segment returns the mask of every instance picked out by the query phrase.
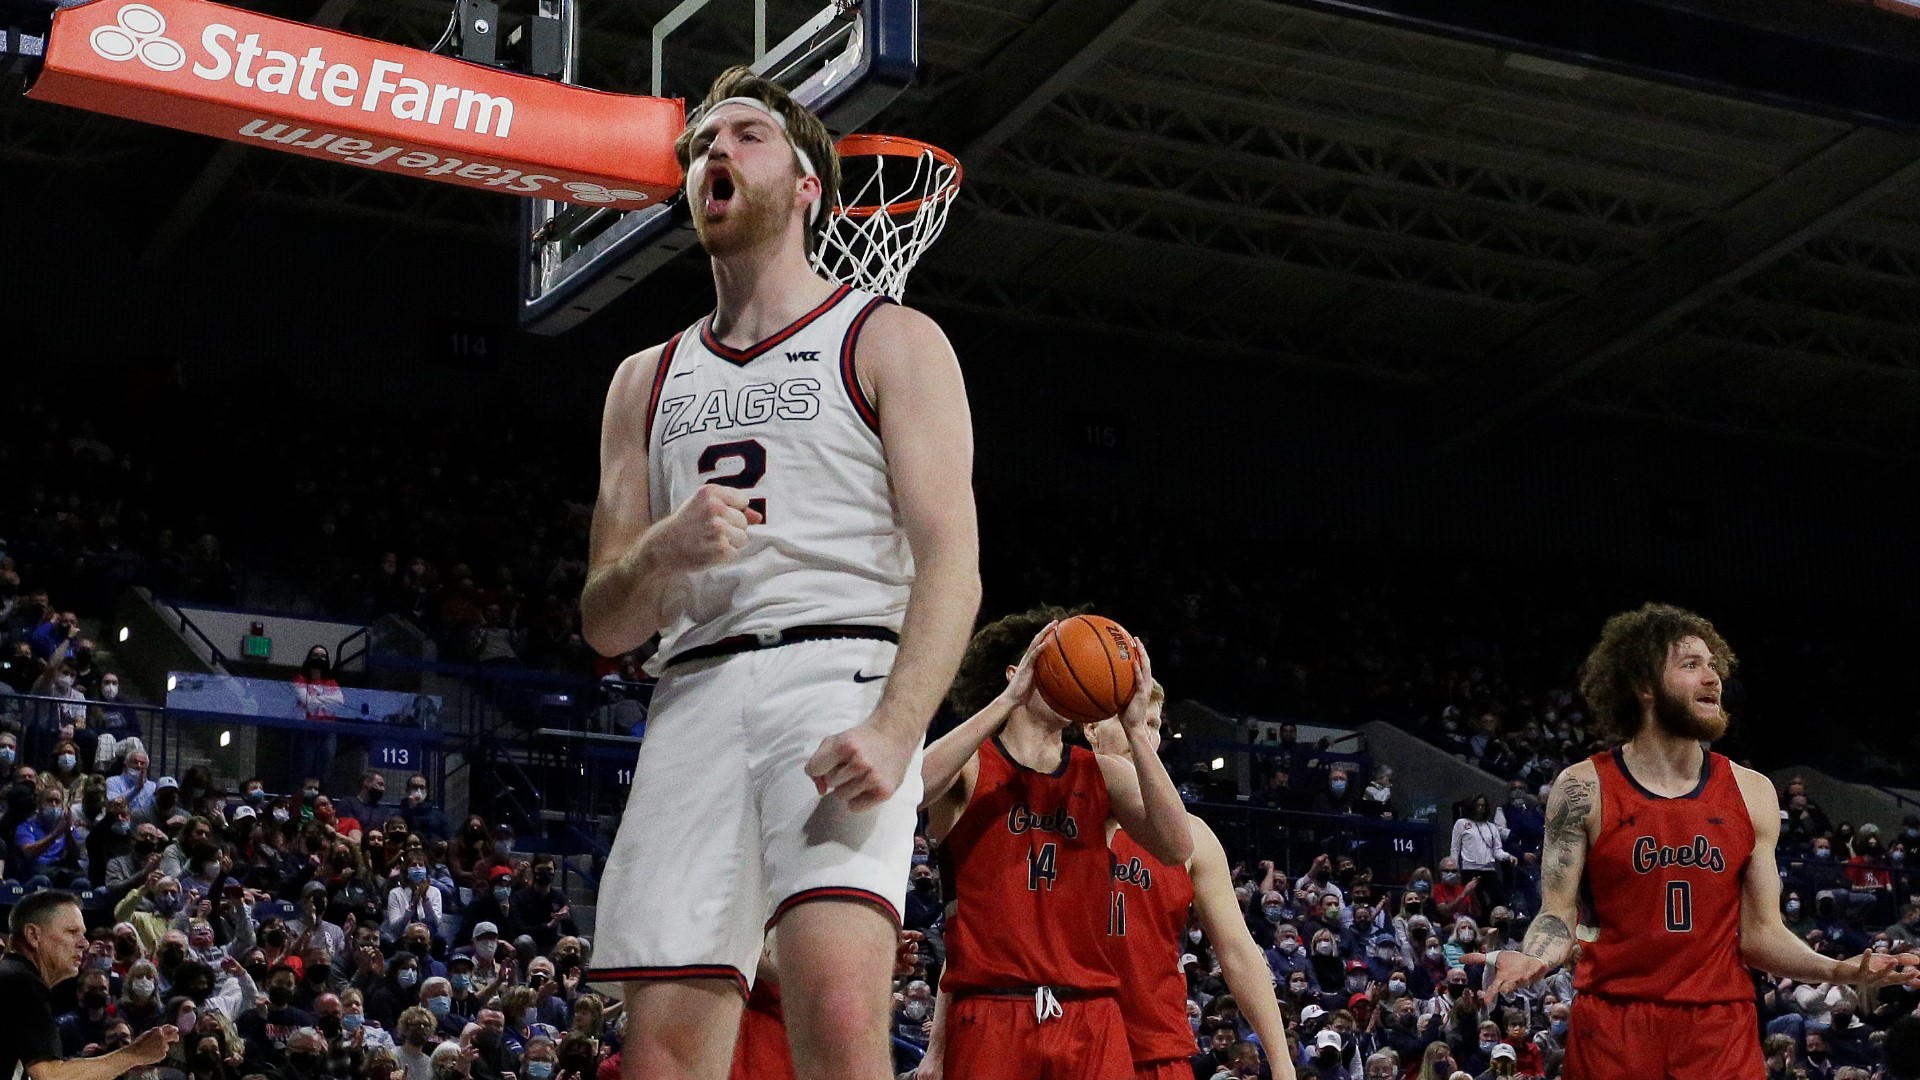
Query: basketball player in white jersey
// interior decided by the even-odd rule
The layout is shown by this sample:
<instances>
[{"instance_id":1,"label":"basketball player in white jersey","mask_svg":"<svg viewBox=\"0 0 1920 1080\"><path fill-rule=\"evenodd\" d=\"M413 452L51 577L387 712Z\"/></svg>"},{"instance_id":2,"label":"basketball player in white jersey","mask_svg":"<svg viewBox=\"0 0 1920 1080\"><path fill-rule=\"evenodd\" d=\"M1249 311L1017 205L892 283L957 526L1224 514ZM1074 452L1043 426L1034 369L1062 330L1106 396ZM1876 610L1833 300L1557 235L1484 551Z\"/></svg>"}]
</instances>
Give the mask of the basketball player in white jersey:
<instances>
[{"instance_id":1,"label":"basketball player in white jersey","mask_svg":"<svg viewBox=\"0 0 1920 1080\"><path fill-rule=\"evenodd\" d=\"M799 1077L874 1080L890 1075L890 975L910 864L924 730L957 669L980 597L969 412L956 356L926 316L817 276L807 258L838 184L838 161L824 125L777 86L738 68L721 76L677 143L697 232L711 258L718 299L714 313L669 341L627 359L614 377L604 417L600 485L582 610L586 637L602 655L618 655L662 635L651 669L661 676L627 806L603 883L593 979L622 983L630 1019L622 1064L626 1080L720 1079L728 1072L745 992L770 931L781 958L785 1014Z\"/></svg>"}]
</instances>

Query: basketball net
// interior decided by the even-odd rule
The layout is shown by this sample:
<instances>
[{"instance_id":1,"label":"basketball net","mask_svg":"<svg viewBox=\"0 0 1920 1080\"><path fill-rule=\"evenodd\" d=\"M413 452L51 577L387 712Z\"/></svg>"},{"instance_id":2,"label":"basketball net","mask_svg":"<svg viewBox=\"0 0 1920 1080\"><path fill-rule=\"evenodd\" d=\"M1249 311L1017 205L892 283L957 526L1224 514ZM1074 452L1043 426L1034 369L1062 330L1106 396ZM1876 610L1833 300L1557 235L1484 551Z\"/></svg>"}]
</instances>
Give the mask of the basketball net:
<instances>
[{"instance_id":1,"label":"basketball net","mask_svg":"<svg viewBox=\"0 0 1920 1080\"><path fill-rule=\"evenodd\" d=\"M831 214L813 256L813 265L833 280L898 300L902 298L909 273L942 232L963 175L960 163L948 152L918 141L895 136L856 134L844 137L837 146L845 170L847 162L871 158L871 170Z\"/></svg>"}]
</instances>

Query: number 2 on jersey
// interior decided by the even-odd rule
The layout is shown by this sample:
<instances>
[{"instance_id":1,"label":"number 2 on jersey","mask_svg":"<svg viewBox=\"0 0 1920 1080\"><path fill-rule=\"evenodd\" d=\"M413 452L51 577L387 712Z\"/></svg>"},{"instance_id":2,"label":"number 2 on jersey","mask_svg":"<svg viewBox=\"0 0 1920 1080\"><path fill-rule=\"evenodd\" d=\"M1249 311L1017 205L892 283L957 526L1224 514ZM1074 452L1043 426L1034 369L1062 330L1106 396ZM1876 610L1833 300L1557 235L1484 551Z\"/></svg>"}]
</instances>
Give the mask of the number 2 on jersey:
<instances>
[{"instance_id":1,"label":"number 2 on jersey","mask_svg":"<svg viewBox=\"0 0 1920 1080\"><path fill-rule=\"evenodd\" d=\"M1043 880L1049 893L1057 876L1057 843L1047 843L1040 846L1037 850L1029 849L1029 889L1037 892Z\"/></svg>"},{"instance_id":2,"label":"number 2 on jersey","mask_svg":"<svg viewBox=\"0 0 1920 1080\"><path fill-rule=\"evenodd\" d=\"M711 445L702 452L697 462L698 470L703 476L719 467L720 463L730 458L739 459L741 466L740 471L729 475L708 478L708 483L745 490L751 489L759 483L766 471L766 451L758 440L744 440ZM756 498L749 501L749 507L759 513L764 521L767 515L765 498Z\"/></svg>"}]
</instances>

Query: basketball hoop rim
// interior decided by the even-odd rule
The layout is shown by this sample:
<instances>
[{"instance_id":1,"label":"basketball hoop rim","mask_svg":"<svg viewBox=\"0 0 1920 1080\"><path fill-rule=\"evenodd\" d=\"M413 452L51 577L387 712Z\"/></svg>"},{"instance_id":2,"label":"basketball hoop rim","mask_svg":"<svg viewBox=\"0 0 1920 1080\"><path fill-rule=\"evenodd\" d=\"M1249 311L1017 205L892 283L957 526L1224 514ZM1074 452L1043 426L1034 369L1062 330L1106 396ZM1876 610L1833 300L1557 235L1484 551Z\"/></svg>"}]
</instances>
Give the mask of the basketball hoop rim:
<instances>
[{"instance_id":1,"label":"basketball hoop rim","mask_svg":"<svg viewBox=\"0 0 1920 1080\"><path fill-rule=\"evenodd\" d=\"M937 164L953 168L953 175L936 190L917 198L887 205L836 206L835 213L854 219L868 218L883 211L894 216L917 213L928 201L942 201L952 198L963 180L964 168L953 154L933 144L903 136L872 133L853 133L842 137L835 145L840 158L868 156L907 158L917 159L930 153Z\"/></svg>"}]
</instances>

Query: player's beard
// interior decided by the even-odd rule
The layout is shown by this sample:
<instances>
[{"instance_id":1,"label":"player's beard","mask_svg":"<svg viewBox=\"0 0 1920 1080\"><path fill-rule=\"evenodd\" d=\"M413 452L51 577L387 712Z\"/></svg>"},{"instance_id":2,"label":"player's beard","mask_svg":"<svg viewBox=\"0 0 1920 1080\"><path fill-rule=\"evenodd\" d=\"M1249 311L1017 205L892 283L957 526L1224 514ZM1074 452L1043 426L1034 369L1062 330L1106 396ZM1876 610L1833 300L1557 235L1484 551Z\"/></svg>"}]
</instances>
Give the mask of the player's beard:
<instances>
[{"instance_id":1,"label":"player's beard","mask_svg":"<svg viewBox=\"0 0 1920 1080\"><path fill-rule=\"evenodd\" d=\"M704 205L695 205L693 217L699 241L710 256L721 257L732 256L770 242L783 231L790 208L779 206L775 193L747 184L737 172L733 172L734 194L721 220L706 218Z\"/></svg>"},{"instance_id":2,"label":"player's beard","mask_svg":"<svg viewBox=\"0 0 1920 1080\"><path fill-rule=\"evenodd\" d=\"M1724 735L1729 725L1729 716L1720 708L1712 719L1702 720L1694 710L1691 699L1672 694L1664 686L1655 693L1654 710L1655 720L1660 729L1672 736L1709 742L1715 742Z\"/></svg>"}]
</instances>

